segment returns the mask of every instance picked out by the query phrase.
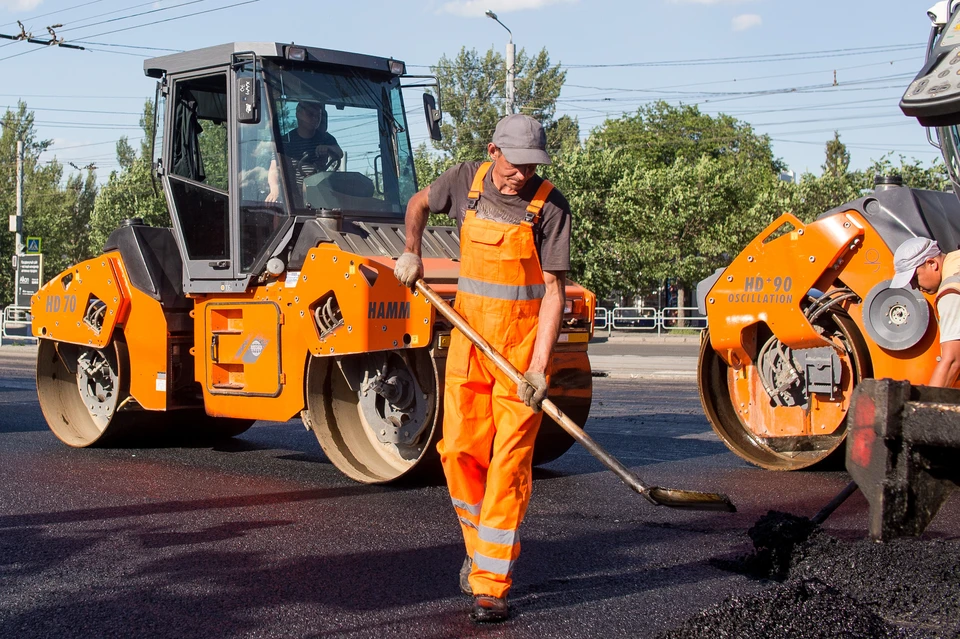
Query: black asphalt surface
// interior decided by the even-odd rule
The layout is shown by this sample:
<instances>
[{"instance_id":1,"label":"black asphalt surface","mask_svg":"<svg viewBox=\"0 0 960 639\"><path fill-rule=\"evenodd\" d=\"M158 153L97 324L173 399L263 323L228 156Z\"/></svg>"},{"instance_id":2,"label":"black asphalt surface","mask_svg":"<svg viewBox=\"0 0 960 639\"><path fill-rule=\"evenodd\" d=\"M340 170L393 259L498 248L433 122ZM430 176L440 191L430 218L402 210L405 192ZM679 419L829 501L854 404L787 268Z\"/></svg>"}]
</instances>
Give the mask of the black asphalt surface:
<instances>
[{"instance_id":1,"label":"black asphalt surface","mask_svg":"<svg viewBox=\"0 0 960 639\"><path fill-rule=\"evenodd\" d=\"M717 559L738 557L752 549L746 529L771 508L810 516L848 482L845 472L770 473L747 465L727 450L710 431L691 382L595 379L594 407L588 427L594 438L651 484L726 492L740 509L736 514L686 512L651 506L577 448L537 472L533 499L521 532L523 546L510 599L515 616L501 626L476 626L467 620L468 599L457 591L457 573L464 556L456 520L443 484L372 487L349 482L323 457L315 438L298 423L258 423L241 437L214 445L157 447L149 449L71 449L60 443L45 426L32 385L32 351L4 346L0 358L0 637L415 637L419 639L457 637L650 637L677 627L706 607L767 592L772 583L719 567ZM856 494L827 521L825 531L841 539L862 539L866 530L866 502ZM924 536L930 540L957 540L960 505L954 497Z\"/></svg>"}]
</instances>

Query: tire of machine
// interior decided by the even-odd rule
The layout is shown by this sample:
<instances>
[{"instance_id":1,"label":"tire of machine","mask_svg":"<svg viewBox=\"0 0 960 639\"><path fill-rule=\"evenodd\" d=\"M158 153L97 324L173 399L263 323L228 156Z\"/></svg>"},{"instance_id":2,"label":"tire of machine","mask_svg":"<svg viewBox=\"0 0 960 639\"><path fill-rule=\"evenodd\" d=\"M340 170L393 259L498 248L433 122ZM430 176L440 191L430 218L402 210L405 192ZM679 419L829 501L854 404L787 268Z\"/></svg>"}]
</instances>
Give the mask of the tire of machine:
<instances>
[{"instance_id":1,"label":"tire of machine","mask_svg":"<svg viewBox=\"0 0 960 639\"><path fill-rule=\"evenodd\" d=\"M360 436L361 424L355 423L345 428L338 420L358 399L345 388L337 364L332 359L315 357L308 362L307 381L307 409L302 416L306 427L314 432L325 454L338 469L349 477L362 483L385 483L401 479L408 481L435 481L443 477L436 445L442 437L442 412L445 358L435 359L424 351L410 351L417 358L421 387L428 388L428 382L433 383L431 415L433 423L428 427L429 435L416 462L405 468L399 468L380 457L377 445L367 436ZM561 410L582 427L589 415L592 393L592 379L589 368L581 367L555 373L552 377L553 387L573 385L579 392L576 396L551 393L550 397ZM553 461L562 455L576 442L550 418L544 417L535 443L533 465L541 465ZM429 365L430 375L424 375ZM429 381L421 377L433 377Z\"/></svg>"},{"instance_id":2,"label":"tire of machine","mask_svg":"<svg viewBox=\"0 0 960 639\"><path fill-rule=\"evenodd\" d=\"M53 433L67 445L78 448L114 444L133 428L135 420L132 413L116 411L129 394L129 361L125 342L118 334L105 349L92 349L46 339L39 339L36 378L39 403L48 425ZM111 388L102 394L101 410L111 410L109 417L97 413L86 405L78 380L78 361L82 354L96 358L107 367Z\"/></svg>"},{"instance_id":3,"label":"tire of machine","mask_svg":"<svg viewBox=\"0 0 960 639\"><path fill-rule=\"evenodd\" d=\"M70 447L160 445L174 445L201 440L217 440L237 436L250 428L255 420L211 417L201 408L171 411L116 410L129 395L130 369L126 343L119 332L105 349L92 349L46 339L40 339L37 363L37 389L41 409L52 432ZM108 365L114 384L105 400L114 410L108 420L86 407L78 381L78 359L85 353Z\"/></svg>"},{"instance_id":4,"label":"tire of machine","mask_svg":"<svg viewBox=\"0 0 960 639\"><path fill-rule=\"evenodd\" d=\"M362 412L357 392L350 389L338 365L332 358L311 357L307 366L306 399L307 409L302 416L306 426L313 431L326 455L336 468L355 481L368 484L388 483L403 478L410 479L421 477L424 473L435 475L440 466L435 446L440 437L439 412L440 398L437 369L429 353L423 349L411 349L406 353L414 360L416 371L411 371L427 396L428 410L427 423L415 446L401 448L376 441Z\"/></svg>"},{"instance_id":5,"label":"tire of machine","mask_svg":"<svg viewBox=\"0 0 960 639\"><path fill-rule=\"evenodd\" d=\"M533 466L539 466L556 460L569 450L576 441L551 418L545 415L541 424L534 447ZM592 376L588 367L586 370L572 370L568 373L575 375L577 380L577 388L583 396L566 395L558 393L553 393L548 396L562 412L572 419L577 425L583 428L588 418L592 400ZM556 385L558 380L562 375L553 375L552 380L552 385Z\"/></svg>"},{"instance_id":6,"label":"tire of machine","mask_svg":"<svg viewBox=\"0 0 960 639\"><path fill-rule=\"evenodd\" d=\"M831 468L842 464L844 452L843 443L846 437L846 416L835 431L839 436L833 447L819 456L812 455L804 458L792 458L770 448L742 422L732 400L728 384L729 367L710 345L709 334L705 334L701 344L697 374L698 389L705 414L713 429L730 450L745 460L764 469L786 471L810 468ZM845 313L827 312L821 321L831 323L839 333L844 344L853 377L850 394L862 379L870 377L872 373L867 346L858 328L852 319Z\"/></svg>"}]
</instances>

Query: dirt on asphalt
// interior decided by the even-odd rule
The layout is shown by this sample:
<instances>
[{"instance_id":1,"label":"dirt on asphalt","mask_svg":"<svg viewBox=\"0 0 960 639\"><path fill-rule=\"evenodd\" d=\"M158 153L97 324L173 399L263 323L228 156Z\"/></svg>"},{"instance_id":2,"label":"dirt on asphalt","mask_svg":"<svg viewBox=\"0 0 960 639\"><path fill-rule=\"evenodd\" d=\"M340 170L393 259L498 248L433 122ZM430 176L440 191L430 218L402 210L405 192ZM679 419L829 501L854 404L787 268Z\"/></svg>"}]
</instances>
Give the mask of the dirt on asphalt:
<instances>
[{"instance_id":1,"label":"dirt on asphalt","mask_svg":"<svg viewBox=\"0 0 960 639\"><path fill-rule=\"evenodd\" d=\"M770 582L771 587L751 597L733 597L686 620L679 628L660 634L660 639L776 638L833 639L956 639L960 638L960 540L901 539L882 544L866 539L851 542L834 538L805 518L772 511L748 531L756 549L751 554L735 559L715 559L712 565Z\"/></svg>"}]
</instances>

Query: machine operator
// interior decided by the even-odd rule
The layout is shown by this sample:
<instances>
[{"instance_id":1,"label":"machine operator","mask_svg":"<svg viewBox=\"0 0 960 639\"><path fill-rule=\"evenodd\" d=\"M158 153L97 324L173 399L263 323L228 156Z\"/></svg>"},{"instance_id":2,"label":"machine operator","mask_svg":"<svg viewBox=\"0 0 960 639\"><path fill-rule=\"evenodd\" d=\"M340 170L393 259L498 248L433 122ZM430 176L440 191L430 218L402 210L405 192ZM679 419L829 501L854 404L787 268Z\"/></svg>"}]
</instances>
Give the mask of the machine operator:
<instances>
[{"instance_id":1,"label":"machine operator","mask_svg":"<svg viewBox=\"0 0 960 639\"><path fill-rule=\"evenodd\" d=\"M921 237L914 237L903 242L896 250L894 256L895 274L890 284L890 288L905 288L912 285L929 294L935 294L935 298L940 332L941 357L927 385L939 387L952 387L960 375L960 250L946 254L942 253L936 241Z\"/></svg>"},{"instance_id":2,"label":"machine operator","mask_svg":"<svg viewBox=\"0 0 960 639\"><path fill-rule=\"evenodd\" d=\"M283 136L280 142L280 151L285 163L285 168L294 178L296 185L295 204L299 208L302 204L304 178L319 172L337 168L344 154L336 139L327 130L327 115L323 103L302 100L297 104L296 111L297 127ZM273 160L268 171L269 192L266 197L266 202L277 202L280 196L279 173L276 160Z\"/></svg>"},{"instance_id":3,"label":"machine operator","mask_svg":"<svg viewBox=\"0 0 960 639\"><path fill-rule=\"evenodd\" d=\"M565 273L569 269L570 211L566 199L547 181L536 175L537 165L550 164L543 126L530 116L515 114L501 119L487 148L489 161L457 164L411 198L406 209L406 248L395 265L396 278L409 287L422 277L421 239L430 212L446 213L458 222L461 244L461 268L455 307L463 318L523 373L526 382L517 387L457 330L453 331L446 362L443 437L438 446L453 505L460 522L467 554L460 571L460 589L474 599L469 615L475 622L498 622L509 618L507 595L512 582L511 572L520 550L518 530L531 496L533 447L542 417L539 406L547 393L546 371L558 336L565 303Z\"/></svg>"}]
</instances>

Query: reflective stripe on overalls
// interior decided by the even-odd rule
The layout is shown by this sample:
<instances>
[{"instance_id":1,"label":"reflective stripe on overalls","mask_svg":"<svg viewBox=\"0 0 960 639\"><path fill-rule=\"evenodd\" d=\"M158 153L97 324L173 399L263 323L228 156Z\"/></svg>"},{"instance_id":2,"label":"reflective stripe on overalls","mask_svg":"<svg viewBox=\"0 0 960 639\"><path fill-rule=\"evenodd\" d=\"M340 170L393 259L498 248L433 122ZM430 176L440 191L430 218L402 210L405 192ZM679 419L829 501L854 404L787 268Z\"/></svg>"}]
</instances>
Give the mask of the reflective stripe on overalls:
<instances>
[{"instance_id":1,"label":"reflective stripe on overalls","mask_svg":"<svg viewBox=\"0 0 960 639\"><path fill-rule=\"evenodd\" d=\"M448 351L445 378L443 438L438 447L453 503L461 524L467 552L475 564L469 580L474 593L503 597L510 588L512 566L520 551L518 529L530 501L533 446L542 416L523 404L516 394L516 385L466 339L460 331L454 329ZM490 168L490 162L482 164L475 175L461 229L461 268L455 307L465 320L521 371L527 370L533 355L541 303L546 288L532 232L552 185L545 180L528 207L525 220L518 225L476 218L477 205L483 190L483 181Z\"/></svg>"}]
</instances>

